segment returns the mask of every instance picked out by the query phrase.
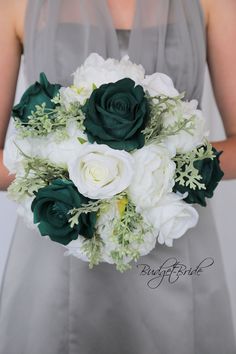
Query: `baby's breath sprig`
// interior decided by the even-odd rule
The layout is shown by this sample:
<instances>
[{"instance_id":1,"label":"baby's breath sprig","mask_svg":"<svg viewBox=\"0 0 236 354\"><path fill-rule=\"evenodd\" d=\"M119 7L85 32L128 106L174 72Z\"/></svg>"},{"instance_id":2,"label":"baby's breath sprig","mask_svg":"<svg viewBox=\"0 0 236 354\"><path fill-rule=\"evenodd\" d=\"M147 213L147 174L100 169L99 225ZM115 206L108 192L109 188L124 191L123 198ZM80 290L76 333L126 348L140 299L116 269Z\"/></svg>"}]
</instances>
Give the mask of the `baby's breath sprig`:
<instances>
[{"instance_id":1,"label":"baby's breath sprig","mask_svg":"<svg viewBox=\"0 0 236 354\"><path fill-rule=\"evenodd\" d=\"M33 197L36 192L41 188L45 187L47 184L42 180L38 178L33 176L27 178L23 177L16 177L16 178L7 189L10 198L15 201L19 202L23 201L26 197Z\"/></svg>"},{"instance_id":2,"label":"baby's breath sprig","mask_svg":"<svg viewBox=\"0 0 236 354\"><path fill-rule=\"evenodd\" d=\"M117 219L115 222L111 239L117 246L110 254L116 265L116 269L123 273L126 270L131 268L130 264L125 262L125 259L128 258L135 261L139 258L140 254L138 246L144 242L145 234L149 231L149 227L145 223L141 215L137 213L135 205L131 201L127 199L127 202L125 210L122 214L121 218Z\"/></svg>"},{"instance_id":3,"label":"baby's breath sprig","mask_svg":"<svg viewBox=\"0 0 236 354\"><path fill-rule=\"evenodd\" d=\"M86 239L84 240L81 248L85 253L89 260L89 267L91 270L94 266L99 264L101 260L102 250L104 243L101 237L95 232L94 236L90 239Z\"/></svg>"},{"instance_id":4,"label":"baby's breath sprig","mask_svg":"<svg viewBox=\"0 0 236 354\"><path fill-rule=\"evenodd\" d=\"M74 102L70 104L67 108L62 104L60 102L60 97L53 98L53 102L60 103L53 109L47 108L45 103L35 106L35 111L32 111L29 117L27 122L22 122L19 118L15 118L15 126L19 133L22 138L32 137L45 136L53 132L58 136L58 140L64 140L69 137L66 129L69 121L74 120L77 124L79 129L84 130L83 122L85 118L83 113L79 102Z\"/></svg>"},{"instance_id":5,"label":"baby's breath sprig","mask_svg":"<svg viewBox=\"0 0 236 354\"><path fill-rule=\"evenodd\" d=\"M31 197L41 188L47 185L53 180L58 178L63 179L68 178L68 173L65 168L52 164L49 160L38 157L31 157L26 154L18 147L20 153L24 156L23 167L23 175L17 176L8 189L9 194L13 200L17 201L21 201L26 197Z\"/></svg>"}]
</instances>

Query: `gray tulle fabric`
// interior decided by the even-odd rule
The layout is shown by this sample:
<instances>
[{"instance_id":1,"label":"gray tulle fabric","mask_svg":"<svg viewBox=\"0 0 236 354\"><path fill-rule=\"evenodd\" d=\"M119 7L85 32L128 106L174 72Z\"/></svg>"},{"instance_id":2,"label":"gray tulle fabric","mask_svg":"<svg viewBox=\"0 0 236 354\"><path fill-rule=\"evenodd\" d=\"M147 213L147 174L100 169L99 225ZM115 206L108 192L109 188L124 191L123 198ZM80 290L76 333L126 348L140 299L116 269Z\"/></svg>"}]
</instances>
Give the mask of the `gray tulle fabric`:
<instances>
[{"instance_id":1,"label":"gray tulle fabric","mask_svg":"<svg viewBox=\"0 0 236 354\"><path fill-rule=\"evenodd\" d=\"M134 263L132 269L123 274L118 273L112 265L102 264L90 271L87 264L75 258L63 256L64 248L27 229L20 218L17 223L6 268L1 297L0 328L0 354L210 354L235 354L236 350L228 295L217 234L210 207L199 208L200 220L197 227L175 242L172 248L159 245L148 255L139 259L138 264L146 264L155 270L172 256L188 267L195 267L208 256L214 259L214 264L197 275L189 275L190 271L171 284L167 281L176 279L177 274L173 273L171 278L166 277L159 286L153 281L147 285L153 275L143 275L141 266ZM171 76L180 91L186 91L187 98L201 98L205 63L205 38L203 17L198 0L138 0L130 39L127 31L115 31L106 2L102 0L61 1L57 0L43 1L29 0L26 22L25 66L28 82L33 82L41 71L45 71L50 80L66 85L72 81L71 74L90 52L97 52L104 56L119 58L120 54L128 53L135 62L143 64L148 73L162 71Z\"/></svg>"}]
</instances>

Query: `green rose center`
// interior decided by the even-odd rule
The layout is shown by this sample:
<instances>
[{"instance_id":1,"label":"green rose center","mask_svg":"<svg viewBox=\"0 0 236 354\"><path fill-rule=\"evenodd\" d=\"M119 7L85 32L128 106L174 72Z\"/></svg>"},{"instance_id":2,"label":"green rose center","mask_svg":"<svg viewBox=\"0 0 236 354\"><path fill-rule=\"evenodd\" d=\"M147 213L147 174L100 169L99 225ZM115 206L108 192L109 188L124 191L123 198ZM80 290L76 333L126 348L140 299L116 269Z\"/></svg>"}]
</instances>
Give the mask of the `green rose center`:
<instances>
[{"instance_id":1,"label":"green rose center","mask_svg":"<svg viewBox=\"0 0 236 354\"><path fill-rule=\"evenodd\" d=\"M116 82L102 85L97 89L95 89L83 108L85 115L84 125L85 127L89 142L94 143L105 144L115 149L130 151L138 148L142 148L144 144L144 136L142 132L146 125L149 117L149 113L148 102L143 89L140 85L135 85L134 81L128 78L126 78Z\"/></svg>"},{"instance_id":2,"label":"green rose center","mask_svg":"<svg viewBox=\"0 0 236 354\"><path fill-rule=\"evenodd\" d=\"M55 203L50 205L47 209L47 219L50 220L51 224L56 227L61 227L68 223L68 216L67 218L68 209L62 203L58 202Z\"/></svg>"}]
</instances>

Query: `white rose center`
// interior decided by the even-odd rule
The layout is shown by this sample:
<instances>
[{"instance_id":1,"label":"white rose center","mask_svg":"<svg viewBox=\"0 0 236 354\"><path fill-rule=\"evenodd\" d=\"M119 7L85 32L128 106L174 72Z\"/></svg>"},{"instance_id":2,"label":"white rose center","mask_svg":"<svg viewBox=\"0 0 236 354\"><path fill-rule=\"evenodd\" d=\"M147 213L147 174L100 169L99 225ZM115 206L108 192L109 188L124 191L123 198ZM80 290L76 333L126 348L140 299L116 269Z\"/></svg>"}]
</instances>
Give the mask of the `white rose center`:
<instances>
[{"instance_id":1,"label":"white rose center","mask_svg":"<svg viewBox=\"0 0 236 354\"><path fill-rule=\"evenodd\" d=\"M107 156L104 159L104 156L94 153L89 153L81 162L81 169L83 173L84 180L91 185L103 187L111 183L116 179L119 174L118 162L117 160Z\"/></svg>"}]
</instances>

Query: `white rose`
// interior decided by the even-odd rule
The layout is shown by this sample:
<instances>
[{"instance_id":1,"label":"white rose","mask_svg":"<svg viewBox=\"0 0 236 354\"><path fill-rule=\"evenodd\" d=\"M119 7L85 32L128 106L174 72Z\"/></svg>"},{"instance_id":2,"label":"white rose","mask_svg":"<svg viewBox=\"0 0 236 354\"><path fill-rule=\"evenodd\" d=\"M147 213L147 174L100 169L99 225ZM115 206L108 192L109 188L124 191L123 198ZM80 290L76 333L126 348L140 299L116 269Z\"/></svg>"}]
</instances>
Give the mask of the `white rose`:
<instances>
[{"instance_id":1,"label":"white rose","mask_svg":"<svg viewBox=\"0 0 236 354\"><path fill-rule=\"evenodd\" d=\"M82 147L76 158L69 161L68 168L70 179L74 182L80 193L87 197L94 199L103 199L110 198L126 189L129 185L133 176L133 166L134 162L132 156L125 151L116 150L112 149L106 145L92 144L86 144L86 146Z\"/></svg>"},{"instance_id":2,"label":"white rose","mask_svg":"<svg viewBox=\"0 0 236 354\"><path fill-rule=\"evenodd\" d=\"M171 159L170 152L162 145L150 144L136 151L133 155L135 162L134 177L128 189L128 193L131 199L138 208L145 208L150 207L157 203L163 196L172 191L174 185L175 163Z\"/></svg>"},{"instance_id":3,"label":"white rose","mask_svg":"<svg viewBox=\"0 0 236 354\"><path fill-rule=\"evenodd\" d=\"M191 124L190 118L193 118L193 122L194 126L191 130L191 133L184 130L180 130L177 134L169 136L165 138L164 142L169 149L175 148L177 153L184 153L188 152L192 150L203 143L204 139L208 134L206 130L206 122L201 110L200 112L197 108L198 101L193 100L189 102L181 102L181 104L177 105L175 110L171 113L167 113L164 118L163 124L164 128L171 126L179 120L183 118Z\"/></svg>"},{"instance_id":4,"label":"white rose","mask_svg":"<svg viewBox=\"0 0 236 354\"><path fill-rule=\"evenodd\" d=\"M184 235L187 230L196 226L199 217L196 209L182 200L183 197L174 193L170 193L170 194L163 198L157 206L142 211L145 220L146 220L152 225L158 234L158 241L161 245L165 243L168 247L173 245L173 240L179 238Z\"/></svg>"},{"instance_id":5,"label":"white rose","mask_svg":"<svg viewBox=\"0 0 236 354\"><path fill-rule=\"evenodd\" d=\"M170 77L162 73L155 73L151 75L147 75L143 81L144 90L148 91L151 97L162 95L165 95L170 97L174 97L179 95L179 93L175 88L173 82Z\"/></svg>"},{"instance_id":6,"label":"white rose","mask_svg":"<svg viewBox=\"0 0 236 354\"><path fill-rule=\"evenodd\" d=\"M24 157L21 151L25 154L27 155L31 155L31 147L30 143L27 139L23 139L19 138L16 134L14 134L7 139L4 147L3 158L3 162L11 174L13 174L17 173L18 175L22 174L24 170L23 167L22 163L24 159Z\"/></svg>"}]
</instances>

